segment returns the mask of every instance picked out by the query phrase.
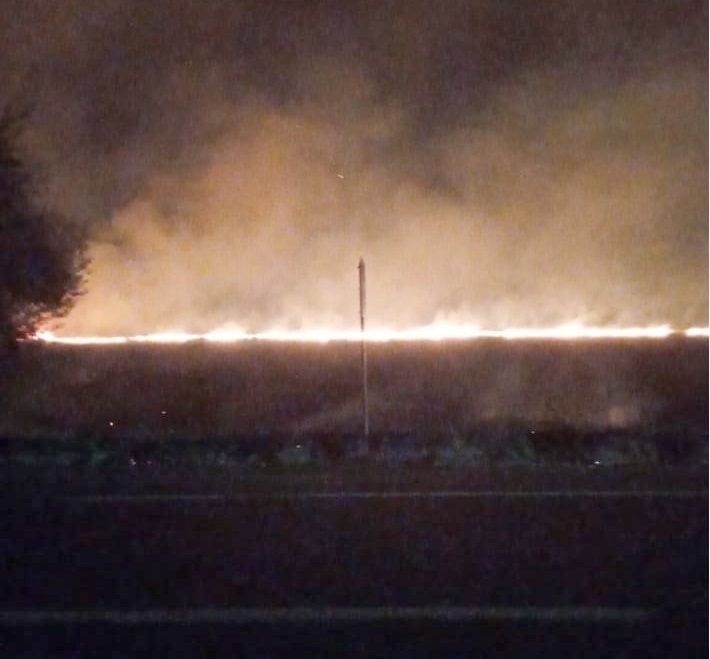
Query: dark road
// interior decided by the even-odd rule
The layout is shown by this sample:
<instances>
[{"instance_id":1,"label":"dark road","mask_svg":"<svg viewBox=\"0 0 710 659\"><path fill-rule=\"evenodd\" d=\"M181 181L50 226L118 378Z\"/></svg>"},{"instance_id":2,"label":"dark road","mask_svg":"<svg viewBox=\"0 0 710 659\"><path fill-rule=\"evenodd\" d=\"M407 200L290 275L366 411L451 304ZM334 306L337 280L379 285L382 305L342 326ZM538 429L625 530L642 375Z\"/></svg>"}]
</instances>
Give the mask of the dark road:
<instances>
[{"instance_id":1,"label":"dark road","mask_svg":"<svg viewBox=\"0 0 710 659\"><path fill-rule=\"evenodd\" d=\"M237 646L249 656L272 656L290 648L306 653L399 656L416 638L415 653L443 647L464 657L472 647L513 653L533 649L613 656L641 656L676 643L690 651L707 644L708 492L695 488L663 490L617 488L539 489L460 490L254 491L181 495L177 493L55 494L35 497L4 497L0 627L9 649L20 656L32 656L39 631L48 644L47 656L90 656L94 649L123 648L117 656L143 656L198 637L226 656Z\"/></svg>"}]
</instances>

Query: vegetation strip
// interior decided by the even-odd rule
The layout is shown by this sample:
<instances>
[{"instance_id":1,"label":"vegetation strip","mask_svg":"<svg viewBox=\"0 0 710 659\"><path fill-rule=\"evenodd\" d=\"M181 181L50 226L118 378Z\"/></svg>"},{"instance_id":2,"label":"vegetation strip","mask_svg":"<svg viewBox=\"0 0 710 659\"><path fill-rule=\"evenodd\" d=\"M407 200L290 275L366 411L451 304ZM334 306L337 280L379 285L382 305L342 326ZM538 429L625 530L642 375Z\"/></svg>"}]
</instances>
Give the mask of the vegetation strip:
<instances>
[{"instance_id":1,"label":"vegetation strip","mask_svg":"<svg viewBox=\"0 0 710 659\"><path fill-rule=\"evenodd\" d=\"M133 625L163 623L229 623L233 624L295 622L362 622L422 620L448 622L486 620L617 622L636 622L649 619L653 612L647 609L594 606L540 607L454 607L424 606L420 607L344 607L232 608L120 610L81 610L71 611L49 610L31 611L20 610L0 611L0 626L40 625L45 624L90 624L105 623L117 625Z\"/></svg>"},{"instance_id":2,"label":"vegetation strip","mask_svg":"<svg viewBox=\"0 0 710 659\"><path fill-rule=\"evenodd\" d=\"M189 503L209 502L224 503L259 500L330 499L439 499L492 498L666 498L687 499L708 497L708 492L701 490L647 490L612 491L576 490L549 490L547 491L370 491L302 492L224 494L117 494L64 496L59 498L70 502L94 504L153 503Z\"/></svg>"}]
</instances>

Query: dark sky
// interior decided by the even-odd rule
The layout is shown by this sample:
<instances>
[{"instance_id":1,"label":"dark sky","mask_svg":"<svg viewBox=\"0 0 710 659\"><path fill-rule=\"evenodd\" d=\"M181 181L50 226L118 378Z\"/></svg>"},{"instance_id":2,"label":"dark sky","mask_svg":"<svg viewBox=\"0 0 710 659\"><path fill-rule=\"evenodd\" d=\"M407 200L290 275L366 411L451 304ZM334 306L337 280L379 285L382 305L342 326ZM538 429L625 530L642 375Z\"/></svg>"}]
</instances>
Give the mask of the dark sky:
<instances>
[{"instance_id":1,"label":"dark sky","mask_svg":"<svg viewBox=\"0 0 710 659\"><path fill-rule=\"evenodd\" d=\"M437 0L268 1L4 0L0 6L0 64L5 78L3 101L34 106L27 137L28 154L42 170L53 205L95 228L88 292L64 324L68 333L131 333L175 329L205 331L230 322L256 331L273 327L355 326L357 319L357 259L362 254L368 262L371 325L404 327L444 320L473 322L487 328L552 325L573 320L591 324L639 324L708 325L708 21L706 0Z\"/></svg>"}]
</instances>

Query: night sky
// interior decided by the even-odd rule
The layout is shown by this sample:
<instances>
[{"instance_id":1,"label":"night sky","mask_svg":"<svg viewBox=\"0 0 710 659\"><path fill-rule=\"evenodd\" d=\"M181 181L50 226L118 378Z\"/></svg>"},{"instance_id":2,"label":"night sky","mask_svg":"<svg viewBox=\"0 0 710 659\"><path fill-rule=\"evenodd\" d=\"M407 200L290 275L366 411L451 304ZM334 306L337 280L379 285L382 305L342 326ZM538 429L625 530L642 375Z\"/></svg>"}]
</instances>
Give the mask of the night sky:
<instances>
[{"instance_id":1,"label":"night sky","mask_svg":"<svg viewBox=\"0 0 710 659\"><path fill-rule=\"evenodd\" d=\"M24 144L48 191L48 203L94 229L87 292L65 322L65 333L108 334L172 330L205 331L230 323L252 330L357 326L357 261L362 255L368 263L370 325L408 327L439 321L472 322L486 328L548 326L575 320L592 325L708 325L708 2L689 0L380 0L284 1L4 0L0 5L0 62L4 83L0 101L33 107Z\"/></svg>"}]
</instances>

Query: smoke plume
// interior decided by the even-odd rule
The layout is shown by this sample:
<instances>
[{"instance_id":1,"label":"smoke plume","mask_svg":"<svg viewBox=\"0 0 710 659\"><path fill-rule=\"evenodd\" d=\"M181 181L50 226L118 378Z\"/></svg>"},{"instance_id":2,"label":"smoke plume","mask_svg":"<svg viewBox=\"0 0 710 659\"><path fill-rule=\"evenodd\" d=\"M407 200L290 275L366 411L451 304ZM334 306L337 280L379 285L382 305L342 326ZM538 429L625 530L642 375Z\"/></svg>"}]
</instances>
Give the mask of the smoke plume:
<instances>
[{"instance_id":1,"label":"smoke plume","mask_svg":"<svg viewBox=\"0 0 710 659\"><path fill-rule=\"evenodd\" d=\"M97 3L4 2L0 52L9 100L31 99L34 110L27 141L28 154L44 169L50 203L94 228L87 291L63 324L63 334L115 334L178 330L201 332L228 325L254 331L272 328L355 327L357 320L357 261L363 255L368 263L370 324L399 329L439 321L473 322L482 327L547 326L573 320L599 325L706 325L708 292L707 151L707 8L703 2L496 3L372 2L317 3L223 2L145 3L121 0Z\"/></svg>"}]
</instances>

